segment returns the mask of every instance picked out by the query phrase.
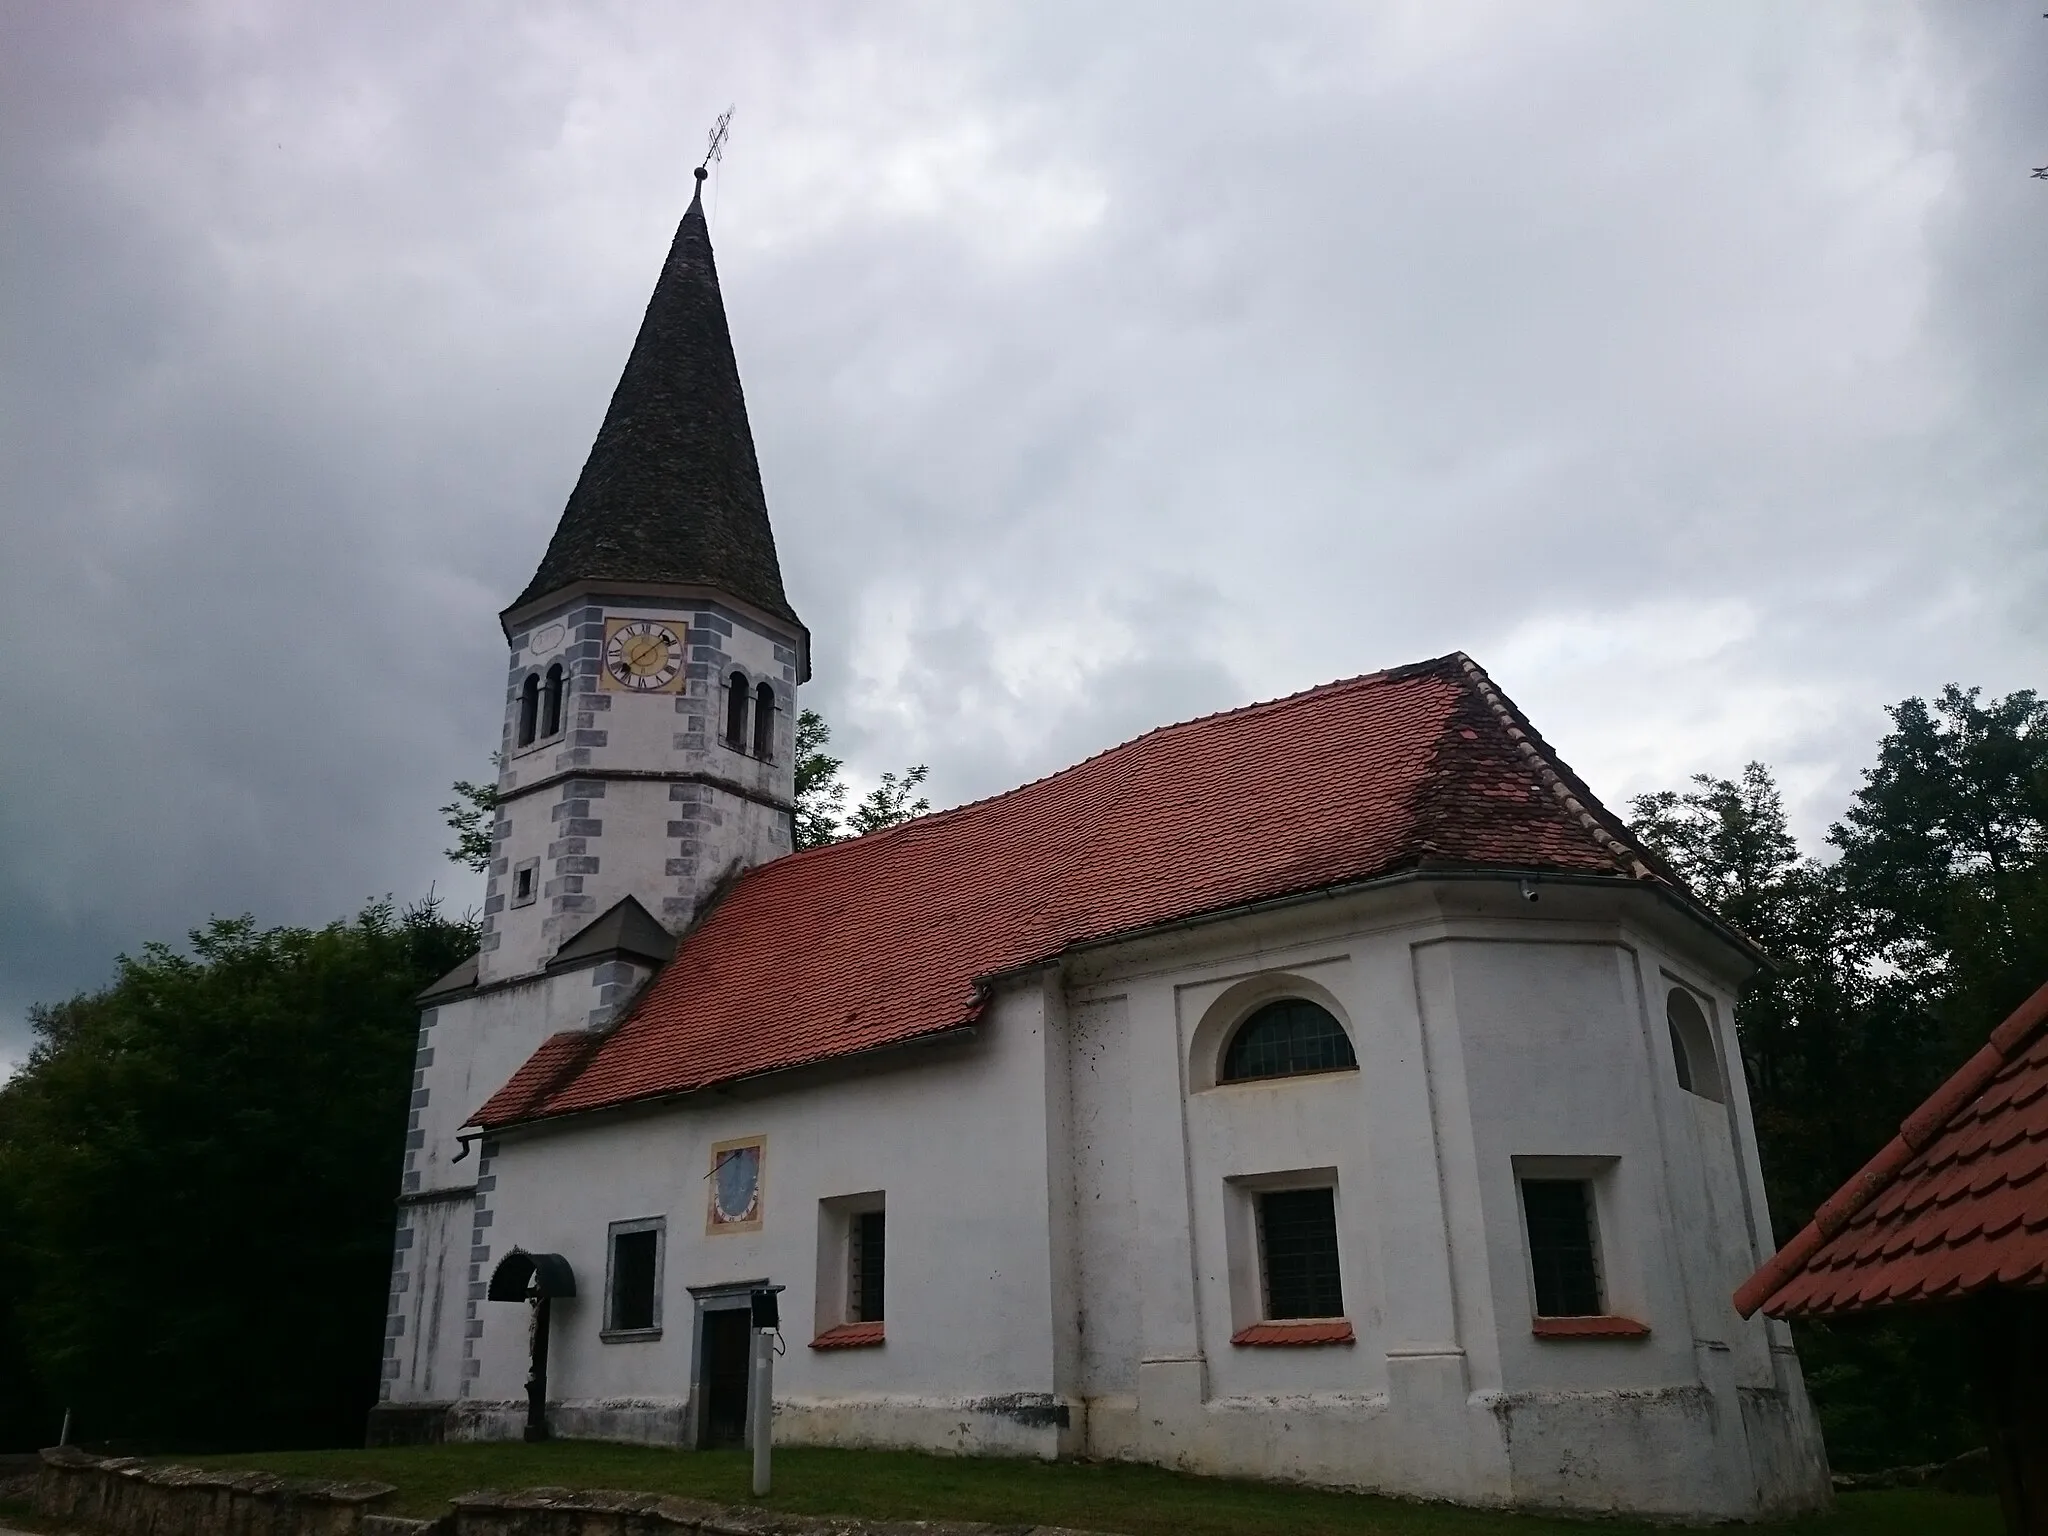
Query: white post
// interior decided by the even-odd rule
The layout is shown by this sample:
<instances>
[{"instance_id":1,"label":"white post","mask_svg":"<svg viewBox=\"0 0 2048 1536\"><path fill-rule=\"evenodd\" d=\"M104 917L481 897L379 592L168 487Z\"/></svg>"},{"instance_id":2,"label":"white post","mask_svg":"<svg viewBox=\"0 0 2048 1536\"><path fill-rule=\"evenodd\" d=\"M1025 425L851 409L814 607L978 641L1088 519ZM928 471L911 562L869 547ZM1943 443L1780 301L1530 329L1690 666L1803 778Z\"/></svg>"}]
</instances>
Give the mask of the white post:
<instances>
[{"instance_id":1,"label":"white post","mask_svg":"<svg viewBox=\"0 0 2048 1536\"><path fill-rule=\"evenodd\" d=\"M749 1406L753 1464L752 1489L756 1497L765 1497L771 1490L772 1362L775 1335L770 1329L755 1329L753 1333L753 1356L752 1389Z\"/></svg>"}]
</instances>

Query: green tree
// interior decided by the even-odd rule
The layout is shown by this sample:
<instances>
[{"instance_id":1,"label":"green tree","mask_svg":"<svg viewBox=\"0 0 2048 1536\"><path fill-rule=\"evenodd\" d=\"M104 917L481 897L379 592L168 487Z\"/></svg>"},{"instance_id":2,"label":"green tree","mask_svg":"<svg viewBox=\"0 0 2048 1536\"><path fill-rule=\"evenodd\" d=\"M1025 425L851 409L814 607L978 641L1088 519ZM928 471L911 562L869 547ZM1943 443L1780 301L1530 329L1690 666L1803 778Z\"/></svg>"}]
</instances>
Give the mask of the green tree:
<instances>
[{"instance_id":1,"label":"green tree","mask_svg":"<svg viewBox=\"0 0 2048 1536\"><path fill-rule=\"evenodd\" d=\"M491 858L500 796L494 776L492 783L481 784L457 780L451 787L456 798L438 809L456 839L455 846L444 850L444 855L452 861L478 873L487 872ZM491 759L494 768L502 766L502 754L493 753Z\"/></svg>"},{"instance_id":2,"label":"green tree","mask_svg":"<svg viewBox=\"0 0 2048 1536\"><path fill-rule=\"evenodd\" d=\"M929 800L923 796L912 797L928 776L927 765L909 767L903 774L883 773L881 783L848 813L844 808L849 791L842 776L844 762L827 751L831 738L830 727L814 709L800 711L796 740L796 848L812 848L891 827L930 812Z\"/></svg>"},{"instance_id":3,"label":"green tree","mask_svg":"<svg viewBox=\"0 0 2048 1536\"><path fill-rule=\"evenodd\" d=\"M324 929L260 928L248 917L215 921L192 935L189 955L155 943L121 962L113 985L33 1012L36 1039L27 1065L0 1089L0 1212L6 1213L10 1300L35 1383L0 1382L0 1396L40 1394L39 1413L69 1405L80 1437L174 1447L340 1444L356 1441L375 1389L393 1230L392 1193L401 1158L417 1026L413 994L476 947L473 926L443 919L431 899L399 914L387 901Z\"/></svg>"},{"instance_id":4,"label":"green tree","mask_svg":"<svg viewBox=\"0 0 2048 1536\"><path fill-rule=\"evenodd\" d=\"M815 710L801 709L796 730L795 796L796 804L795 847L800 850L821 846L839 840L847 790L842 778L843 760L827 753L831 733L828 725Z\"/></svg>"},{"instance_id":5,"label":"green tree","mask_svg":"<svg viewBox=\"0 0 2048 1536\"><path fill-rule=\"evenodd\" d=\"M1830 842L1839 856L1829 863L1799 856L1768 768L1751 763L1739 781L1696 776L1690 789L1640 796L1632 803L1634 829L1724 918L1753 937L1776 963L1749 984L1736 1014L1775 1232L1784 1239L1891 1137L1900 1123L1984 1038L2000 1018L2048 975L2048 712L2031 691L1980 704L1979 691L1949 687L1932 703L1910 698L1889 711L1893 724ZM1966 1448L1980 1438L1958 1361L1966 1357L1954 1323L1937 1309L1797 1325L1809 1380L1835 1462L1850 1469L1931 1460Z\"/></svg>"},{"instance_id":6,"label":"green tree","mask_svg":"<svg viewBox=\"0 0 2048 1536\"><path fill-rule=\"evenodd\" d=\"M928 775L927 765L915 765L900 776L885 771L879 785L869 793L846 819L850 835L859 836L896 826L930 812L930 801L920 794L914 801L911 797Z\"/></svg>"},{"instance_id":7,"label":"green tree","mask_svg":"<svg viewBox=\"0 0 2048 1536\"><path fill-rule=\"evenodd\" d=\"M1950 684L1932 704L1910 697L1890 711L1894 724L1846 815L1829 833L1858 906L1869 916L1874 951L1884 964L1912 980L1947 1029L1951 1051L1974 1051L1990 1027L2048 977L2048 708L2031 689L1979 704L1980 691Z\"/></svg>"}]
</instances>

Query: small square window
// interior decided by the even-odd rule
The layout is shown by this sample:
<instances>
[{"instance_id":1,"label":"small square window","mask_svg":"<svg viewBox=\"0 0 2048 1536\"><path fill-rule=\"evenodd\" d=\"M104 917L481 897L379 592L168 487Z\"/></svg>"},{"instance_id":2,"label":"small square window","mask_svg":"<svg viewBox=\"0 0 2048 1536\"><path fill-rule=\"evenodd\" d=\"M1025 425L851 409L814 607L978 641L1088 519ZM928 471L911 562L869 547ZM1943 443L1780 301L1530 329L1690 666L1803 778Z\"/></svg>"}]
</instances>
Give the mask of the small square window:
<instances>
[{"instance_id":1,"label":"small square window","mask_svg":"<svg viewBox=\"0 0 2048 1536\"><path fill-rule=\"evenodd\" d=\"M611 1224L603 1335L607 1338L658 1336L661 1320L660 1276L665 1222L659 1217Z\"/></svg>"},{"instance_id":2,"label":"small square window","mask_svg":"<svg viewBox=\"0 0 2048 1536\"><path fill-rule=\"evenodd\" d=\"M1595 1239L1592 1184L1588 1180L1530 1178L1520 1181L1538 1317L1600 1316L1605 1312Z\"/></svg>"},{"instance_id":3,"label":"small square window","mask_svg":"<svg viewBox=\"0 0 2048 1536\"><path fill-rule=\"evenodd\" d=\"M885 1211L874 1210L856 1213L849 1219L848 1275L849 1279L848 1320L852 1322L879 1322L884 1320Z\"/></svg>"},{"instance_id":4,"label":"small square window","mask_svg":"<svg viewBox=\"0 0 2048 1536\"><path fill-rule=\"evenodd\" d=\"M516 907L532 904L536 900L538 892L538 873L539 859L528 859L516 865L512 871L513 887L510 905Z\"/></svg>"},{"instance_id":5,"label":"small square window","mask_svg":"<svg viewBox=\"0 0 2048 1536\"><path fill-rule=\"evenodd\" d=\"M1340 1317L1344 1315L1334 1205L1333 1188L1270 1191L1257 1196L1257 1215L1265 1317L1270 1320Z\"/></svg>"}]
</instances>

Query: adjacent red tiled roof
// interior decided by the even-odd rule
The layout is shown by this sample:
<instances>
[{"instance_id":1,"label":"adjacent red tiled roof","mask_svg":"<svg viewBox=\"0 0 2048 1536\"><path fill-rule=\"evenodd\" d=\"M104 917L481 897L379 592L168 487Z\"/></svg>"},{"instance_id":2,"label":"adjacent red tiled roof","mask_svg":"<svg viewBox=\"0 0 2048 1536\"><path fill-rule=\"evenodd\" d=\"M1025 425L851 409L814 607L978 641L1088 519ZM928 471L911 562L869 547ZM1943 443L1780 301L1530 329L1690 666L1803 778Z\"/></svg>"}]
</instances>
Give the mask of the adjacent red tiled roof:
<instances>
[{"instance_id":1,"label":"adjacent red tiled roof","mask_svg":"<svg viewBox=\"0 0 2048 1536\"><path fill-rule=\"evenodd\" d=\"M486 1128L614 1106L936 1035L976 1021L988 979L1053 958L1066 949L1164 923L1422 867L1487 868L1657 879L1627 832L1555 758L1475 663L1458 654L1157 730L1018 790L854 840L782 858L748 872L687 937L624 1021L609 1034L555 1036L475 1115Z\"/></svg>"},{"instance_id":2,"label":"adjacent red tiled roof","mask_svg":"<svg viewBox=\"0 0 2048 1536\"><path fill-rule=\"evenodd\" d=\"M2048 1287L2048 985L2042 987L1993 1032L1989 1042L1904 1123L1898 1136L1820 1208L1811 1222L1735 1293L1735 1304L1744 1317L1760 1309L1773 1316L1819 1315L1959 1297L1988 1287Z\"/></svg>"},{"instance_id":3,"label":"adjacent red tiled roof","mask_svg":"<svg viewBox=\"0 0 2048 1536\"><path fill-rule=\"evenodd\" d=\"M841 1324L826 1330L810 1340L810 1348L817 1350L859 1348L880 1346L886 1342L885 1323L880 1321Z\"/></svg>"}]
</instances>

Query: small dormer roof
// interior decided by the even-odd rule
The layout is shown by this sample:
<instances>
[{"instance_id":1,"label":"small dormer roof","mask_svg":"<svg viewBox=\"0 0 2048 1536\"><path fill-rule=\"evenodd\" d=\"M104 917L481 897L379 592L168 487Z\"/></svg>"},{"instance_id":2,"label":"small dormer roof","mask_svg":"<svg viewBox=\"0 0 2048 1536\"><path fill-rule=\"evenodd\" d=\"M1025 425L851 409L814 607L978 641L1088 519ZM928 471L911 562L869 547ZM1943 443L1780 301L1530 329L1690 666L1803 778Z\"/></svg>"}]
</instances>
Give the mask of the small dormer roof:
<instances>
[{"instance_id":1,"label":"small dormer roof","mask_svg":"<svg viewBox=\"0 0 2048 1536\"><path fill-rule=\"evenodd\" d=\"M633 896L627 895L567 940L548 963L550 971L599 959L617 957L661 964L672 954L676 940Z\"/></svg>"}]
</instances>

